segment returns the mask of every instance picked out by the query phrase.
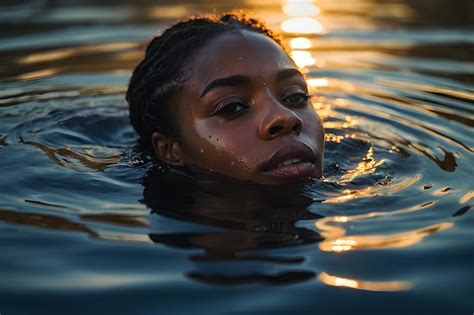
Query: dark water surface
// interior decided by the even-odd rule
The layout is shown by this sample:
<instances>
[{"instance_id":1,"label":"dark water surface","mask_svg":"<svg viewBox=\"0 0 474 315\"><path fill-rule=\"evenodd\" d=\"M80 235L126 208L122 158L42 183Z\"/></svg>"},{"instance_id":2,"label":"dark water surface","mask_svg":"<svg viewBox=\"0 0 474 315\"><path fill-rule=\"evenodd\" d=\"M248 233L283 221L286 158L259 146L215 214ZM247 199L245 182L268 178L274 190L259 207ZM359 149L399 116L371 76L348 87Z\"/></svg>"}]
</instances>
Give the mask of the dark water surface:
<instances>
[{"instance_id":1,"label":"dark water surface","mask_svg":"<svg viewBox=\"0 0 474 315\"><path fill-rule=\"evenodd\" d=\"M474 310L473 182L474 68L473 1L428 0L424 1L326 0L308 4L303 1L115 1L1 1L0 10L0 314L309 314L346 313L471 314ZM235 9L251 10L277 30L282 30L296 62L307 69L314 105L324 120L326 131L325 180L304 187L304 196L286 190L209 182L200 189L184 178L178 189L169 189L176 175L164 176L135 151L136 136L128 122L124 93L133 67L141 57L147 40L177 20L198 13Z\"/></svg>"}]
</instances>

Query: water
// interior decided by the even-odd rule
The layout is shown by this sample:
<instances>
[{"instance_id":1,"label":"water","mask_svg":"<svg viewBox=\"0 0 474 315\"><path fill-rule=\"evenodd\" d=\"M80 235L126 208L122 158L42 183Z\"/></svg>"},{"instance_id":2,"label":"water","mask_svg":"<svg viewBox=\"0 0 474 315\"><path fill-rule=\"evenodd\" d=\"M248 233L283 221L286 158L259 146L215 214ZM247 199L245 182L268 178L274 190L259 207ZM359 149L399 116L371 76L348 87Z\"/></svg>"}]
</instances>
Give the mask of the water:
<instances>
[{"instance_id":1,"label":"water","mask_svg":"<svg viewBox=\"0 0 474 315\"><path fill-rule=\"evenodd\" d=\"M0 3L0 156L2 161L0 183L0 314L147 314L199 312L205 314L284 314L349 313L470 314L474 309L474 293L473 202L473 79L474 25L472 1L377 1L373 0L317 1L316 6L270 1L199 2L147 1L17 1ZM327 134L324 181L305 186L303 196L285 191L210 182L198 189L188 179L179 179L180 189L171 189L175 175L163 176L135 150L136 136L128 122L124 92L132 69L141 57L146 40L178 19L202 12L223 11L235 8L251 10L277 30L282 28L296 62L306 68L315 106L324 120Z\"/></svg>"}]
</instances>

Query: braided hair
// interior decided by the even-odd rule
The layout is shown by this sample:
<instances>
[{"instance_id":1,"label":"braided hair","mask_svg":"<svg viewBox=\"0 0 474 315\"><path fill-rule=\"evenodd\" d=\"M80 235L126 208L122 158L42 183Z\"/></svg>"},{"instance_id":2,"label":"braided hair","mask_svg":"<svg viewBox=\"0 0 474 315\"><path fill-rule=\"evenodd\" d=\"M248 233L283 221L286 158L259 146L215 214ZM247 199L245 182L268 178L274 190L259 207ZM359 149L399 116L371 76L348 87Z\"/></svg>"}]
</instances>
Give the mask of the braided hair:
<instances>
[{"instance_id":1,"label":"braided hair","mask_svg":"<svg viewBox=\"0 0 474 315\"><path fill-rule=\"evenodd\" d=\"M151 148L151 135L156 131L179 138L179 130L174 122L170 120L169 110L173 97L181 89L186 78L186 72L192 59L209 40L225 32L233 32L241 30L251 31L265 35L272 39L284 49L282 42L279 36L268 29L262 21L235 13L227 13L219 16L196 17L176 24L167 29L160 35L153 38L147 47L145 56L135 69L129 83L126 99L129 105L129 115L131 123L140 136L140 142L144 148Z\"/></svg>"}]
</instances>

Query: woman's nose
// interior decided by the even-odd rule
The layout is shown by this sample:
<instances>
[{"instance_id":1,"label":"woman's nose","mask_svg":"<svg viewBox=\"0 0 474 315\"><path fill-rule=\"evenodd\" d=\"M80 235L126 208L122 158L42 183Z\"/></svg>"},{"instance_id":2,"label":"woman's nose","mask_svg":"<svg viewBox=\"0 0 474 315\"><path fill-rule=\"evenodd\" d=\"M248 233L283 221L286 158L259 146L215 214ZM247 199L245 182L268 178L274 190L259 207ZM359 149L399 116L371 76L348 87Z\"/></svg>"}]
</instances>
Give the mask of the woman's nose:
<instances>
[{"instance_id":1,"label":"woman's nose","mask_svg":"<svg viewBox=\"0 0 474 315\"><path fill-rule=\"evenodd\" d=\"M303 124L302 119L292 110L278 103L277 105L268 110L262 122L260 129L260 134L263 139L268 140L275 138L282 135L293 134L299 135L301 132Z\"/></svg>"}]
</instances>

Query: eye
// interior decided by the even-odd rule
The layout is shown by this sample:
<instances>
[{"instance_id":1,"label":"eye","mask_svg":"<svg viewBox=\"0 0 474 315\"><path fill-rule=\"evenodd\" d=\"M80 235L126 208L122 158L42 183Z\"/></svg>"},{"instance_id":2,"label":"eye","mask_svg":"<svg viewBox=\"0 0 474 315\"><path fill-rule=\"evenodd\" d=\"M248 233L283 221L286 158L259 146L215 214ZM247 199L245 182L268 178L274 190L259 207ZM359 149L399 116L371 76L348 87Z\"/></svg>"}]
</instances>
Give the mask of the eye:
<instances>
[{"instance_id":1,"label":"eye","mask_svg":"<svg viewBox=\"0 0 474 315\"><path fill-rule=\"evenodd\" d=\"M235 115L240 113L244 111L249 107L241 102L228 102L230 103L219 104L216 109L214 113L214 114L229 115Z\"/></svg>"},{"instance_id":2,"label":"eye","mask_svg":"<svg viewBox=\"0 0 474 315\"><path fill-rule=\"evenodd\" d=\"M288 96L283 99L283 103L287 106L299 106L306 105L306 104L309 100L312 97L302 92L297 92L299 93L295 93Z\"/></svg>"}]
</instances>

